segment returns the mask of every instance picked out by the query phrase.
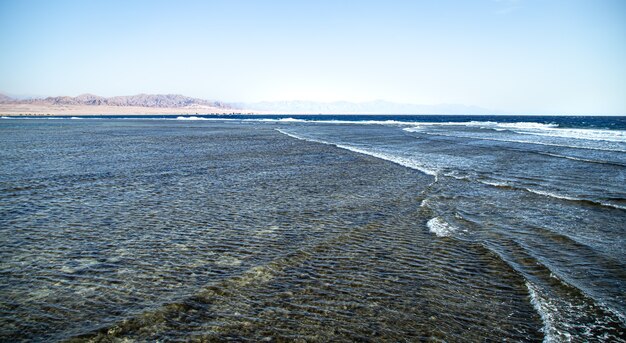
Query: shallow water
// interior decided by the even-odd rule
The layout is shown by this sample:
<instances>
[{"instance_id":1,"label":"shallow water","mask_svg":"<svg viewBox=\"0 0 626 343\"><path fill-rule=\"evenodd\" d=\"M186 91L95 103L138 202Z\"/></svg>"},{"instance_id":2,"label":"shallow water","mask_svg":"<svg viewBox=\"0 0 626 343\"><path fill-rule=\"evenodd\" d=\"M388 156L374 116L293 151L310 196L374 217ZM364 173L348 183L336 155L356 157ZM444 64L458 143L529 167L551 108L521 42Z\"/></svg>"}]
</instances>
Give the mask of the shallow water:
<instances>
[{"instance_id":1,"label":"shallow water","mask_svg":"<svg viewBox=\"0 0 626 343\"><path fill-rule=\"evenodd\" d=\"M142 340L313 340L419 340L608 341L625 340L624 249L626 142L620 140L621 131L595 127L594 139L573 138L575 125L562 132L559 127L486 123L450 124L363 123L285 120L132 120L107 118L103 120L0 120L0 282L0 337L7 341L26 340L44 341L127 338Z\"/></svg>"}]
</instances>

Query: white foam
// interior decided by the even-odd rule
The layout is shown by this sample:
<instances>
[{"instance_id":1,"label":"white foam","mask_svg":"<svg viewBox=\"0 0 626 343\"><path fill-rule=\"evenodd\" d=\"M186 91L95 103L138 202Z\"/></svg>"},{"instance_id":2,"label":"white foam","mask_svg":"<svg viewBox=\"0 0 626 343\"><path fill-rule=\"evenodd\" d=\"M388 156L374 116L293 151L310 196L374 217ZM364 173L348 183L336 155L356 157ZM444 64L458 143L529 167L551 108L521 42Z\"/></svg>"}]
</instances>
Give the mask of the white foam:
<instances>
[{"instance_id":1,"label":"white foam","mask_svg":"<svg viewBox=\"0 0 626 343\"><path fill-rule=\"evenodd\" d=\"M292 134L280 129L276 129L276 131L277 131L292 138L293 138L300 140L307 141L324 144L335 145L330 143L318 140L311 139L298 136Z\"/></svg>"},{"instance_id":2,"label":"white foam","mask_svg":"<svg viewBox=\"0 0 626 343\"><path fill-rule=\"evenodd\" d=\"M604 206L611 207L618 209L621 209L626 210L626 206L622 206L620 205L614 204L603 202L599 203Z\"/></svg>"},{"instance_id":3,"label":"white foam","mask_svg":"<svg viewBox=\"0 0 626 343\"><path fill-rule=\"evenodd\" d=\"M467 181L471 181L471 178L467 176L458 175L458 174L454 172L449 172L451 173L445 173L444 176L450 177L455 179L458 180Z\"/></svg>"},{"instance_id":4,"label":"white foam","mask_svg":"<svg viewBox=\"0 0 626 343\"><path fill-rule=\"evenodd\" d=\"M404 128L403 130L410 132L419 132L430 135L436 136L451 137L475 139L480 140L504 142L530 144L547 146L571 148L579 149L603 151L626 152L626 149L618 148L611 146L592 146L576 144L575 142L570 142L575 144L560 144L533 140L513 139L506 139L487 137L468 136L464 135L459 136L457 135L447 134L439 132L425 132L417 128ZM584 142L584 140L579 140L579 142Z\"/></svg>"},{"instance_id":5,"label":"white foam","mask_svg":"<svg viewBox=\"0 0 626 343\"><path fill-rule=\"evenodd\" d=\"M426 168L415 161L408 158L387 154L387 153L371 151L360 148L349 146L348 145L334 144L338 147L355 152L371 156L392 162L400 165L406 167L417 170L429 175L437 177L438 173L436 171Z\"/></svg>"},{"instance_id":6,"label":"white foam","mask_svg":"<svg viewBox=\"0 0 626 343\"><path fill-rule=\"evenodd\" d=\"M427 207L429 202L428 199L423 199L420 204L420 207Z\"/></svg>"},{"instance_id":7,"label":"white foam","mask_svg":"<svg viewBox=\"0 0 626 343\"><path fill-rule=\"evenodd\" d=\"M553 123L548 124L532 122L517 122L513 123L496 123L496 127L500 128L504 128L527 129L550 129L559 127L559 125L557 124L551 124Z\"/></svg>"},{"instance_id":8,"label":"white foam","mask_svg":"<svg viewBox=\"0 0 626 343\"><path fill-rule=\"evenodd\" d=\"M516 130L517 133L552 137L578 139L601 141L605 141L622 143L626 143L626 131L620 130L608 130L586 129L569 129L561 128L557 129L551 128L541 128L543 129L520 130Z\"/></svg>"},{"instance_id":9,"label":"white foam","mask_svg":"<svg viewBox=\"0 0 626 343\"><path fill-rule=\"evenodd\" d=\"M531 122L504 123L494 122L478 122L473 121L469 122L426 123L413 123L414 127L406 128L405 131L414 132L422 131L423 127L432 126L461 126L478 127L486 129L492 129L498 131L509 130L519 134L543 136L559 138L563 138L611 142L626 143L626 131L622 130L590 129L561 128L556 124L547 124Z\"/></svg>"},{"instance_id":10,"label":"white foam","mask_svg":"<svg viewBox=\"0 0 626 343\"><path fill-rule=\"evenodd\" d=\"M301 122L307 122L307 120L299 119L289 117L287 118L273 119L269 118L249 119L241 119L241 121L248 122L265 122L280 123Z\"/></svg>"},{"instance_id":11,"label":"white foam","mask_svg":"<svg viewBox=\"0 0 626 343\"><path fill-rule=\"evenodd\" d=\"M600 205L607 207L610 207L618 209L626 209L626 206L622 206L615 204L604 202L599 202L591 200L576 198L545 191L532 189L533 188L524 188L529 192L540 195L554 198L563 200L574 201L588 201Z\"/></svg>"},{"instance_id":12,"label":"white foam","mask_svg":"<svg viewBox=\"0 0 626 343\"><path fill-rule=\"evenodd\" d=\"M504 123L488 121L470 121L466 122L406 122L409 124L415 125L416 127L425 126L458 126L475 127L498 130L499 131L510 129L539 129L556 128L559 126L556 124L548 124L533 122L524 122Z\"/></svg>"},{"instance_id":13,"label":"white foam","mask_svg":"<svg viewBox=\"0 0 626 343\"><path fill-rule=\"evenodd\" d=\"M408 158L393 155L382 152L369 150L358 147L351 146L343 144L337 144L315 139L305 138L286 132L280 129L275 129L279 132L293 138L301 140L336 146L337 147L354 152L371 156L395 163L408 168L414 169L437 178L437 171L426 168L415 161Z\"/></svg>"},{"instance_id":14,"label":"white foam","mask_svg":"<svg viewBox=\"0 0 626 343\"><path fill-rule=\"evenodd\" d=\"M262 122L287 123L291 122L302 123L308 123L331 124L345 124L368 125L395 125L406 126L415 125L415 122L407 122L391 120L383 120L385 121L375 120L352 121L344 120L324 120L302 119L297 119L289 117L289 118L272 119L268 118L250 119L241 119L241 121Z\"/></svg>"},{"instance_id":15,"label":"white foam","mask_svg":"<svg viewBox=\"0 0 626 343\"><path fill-rule=\"evenodd\" d=\"M305 122L305 120L299 119L297 119L289 117L290 118L282 118L277 121L279 122Z\"/></svg>"},{"instance_id":16,"label":"white foam","mask_svg":"<svg viewBox=\"0 0 626 343\"><path fill-rule=\"evenodd\" d=\"M370 125L383 125L406 126L411 126L411 130L418 130L424 127L431 126L460 126L475 127L503 130L516 128L520 129L557 128L558 124L546 124L531 122L507 123L503 123L487 121L450 122L425 122L409 121L387 120L342 120L298 119L289 117L280 119L264 118L255 119L249 118L240 120L245 121L280 122L322 123L323 124L347 124Z\"/></svg>"},{"instance_id":17,"label":"white foam","mask_svg":"<svg viewBox=\"0 0 626 343\"><path fill-rule=\"evenodd\" d=\"M451 225L439 217L435 217L426 222L430 232L434 233L437 237L447 237L453 234L458 229Z\"/></svg>"},{"instance_id":18,"label":"white foam","mask_svg":"<svg viewBox=\"0 0 626 343\"><path fill-rule=\"evenodd\" d=\"M178 120L195 121L203 120L207 120L210 118L205 118L194 116L184 117L186 116L179 116L175 119Z\"/></svg>"},{"instance_id":19,"label":"white foam","mask_svg":"<svg viewBox=\"0 0 626 343\"><path fill-rule=\"evenodd\" d=\"M532 193L545 196L563 200L576 201L582 201L582 199L566 196L550 192L528 188L524 188L528 191Z\"/></svg>"},{"instance_id":20,"label":"white foam","mask_svg":"<svg viewBox=\"0 0 626 343\"><path fill-rule=\"evenodd\" d=\"M531 303L541 318L543 323L543 327L541 331L544 333L544 342L547 343L565 341L571 341L572 338L570 334L566 332L559 332L555 326L557 319L555 318L558 311L556 305L548 301L540 295L538 289L528 281L525 283L529 293Z\"/></svg>"},{"instance_id":21,"label":"white foam","mask_svg":"<svg viewBox=\"0 0 626 343\"><path fill-rule=\"evenodd\" d=\"M487 185L495 187L501 187L499 188L506 187L510 187L507 183L503 183L490 181L482 180L477 180L477 181L486 185Z\"/></svg>"}]
</instances>

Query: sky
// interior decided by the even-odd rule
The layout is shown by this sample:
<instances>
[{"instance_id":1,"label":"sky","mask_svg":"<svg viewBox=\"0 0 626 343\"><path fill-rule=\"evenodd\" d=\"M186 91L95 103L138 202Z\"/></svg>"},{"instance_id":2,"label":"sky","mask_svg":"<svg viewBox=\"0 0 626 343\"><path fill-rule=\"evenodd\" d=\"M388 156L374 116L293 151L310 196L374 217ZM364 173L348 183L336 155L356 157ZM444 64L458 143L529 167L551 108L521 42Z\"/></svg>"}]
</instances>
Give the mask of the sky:
<instances>
[{"instance_id":1,"label":"sky","mask_svg":"<svg viewBox=\"0 0 626 343\"><path fill-rule=\"evenodd\" d=\"M425 105L456 104L486 108L499 113L524 114L626 114L626 0L436 0L378 1L356 0L277 1L243 0L204 1L80 0L0 0L0 92L11 95L42 96L93 94L108 96L144 93L172 93L228 102L277 101L369 101L378 100Z\"/></svg>"}]
</instances>

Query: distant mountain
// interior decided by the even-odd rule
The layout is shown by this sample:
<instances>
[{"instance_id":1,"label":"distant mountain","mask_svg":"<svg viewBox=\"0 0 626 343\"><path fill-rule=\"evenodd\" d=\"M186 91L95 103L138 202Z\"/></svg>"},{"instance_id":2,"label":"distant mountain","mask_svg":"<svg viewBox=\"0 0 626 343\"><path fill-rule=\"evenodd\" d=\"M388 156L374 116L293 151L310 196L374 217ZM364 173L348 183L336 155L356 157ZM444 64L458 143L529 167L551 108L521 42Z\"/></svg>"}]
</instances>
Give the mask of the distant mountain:
<instances>
[{"instance_id":1,"label":"distant mountain","mask_svg":"<svg viewBox=\"0 0 626 343\"><path fill-rule=\"evenodd\" d=\"M173 94L141 94L130 96L116 96L107 98L91 94L83 94L75 97L63 96L21 100L16 99L0 94L0 103L28 104L47 105L76 105L99 106L130 106L160 108L179 108L210 107L225 109L235 108L227 103L212 101Z\"/></svg>"},{"instance_id":2,"label":"distant mountain","mask_svg":"<svg viewBox=\"0 0 626 343\"><path fill-rule=\"evenodd\" d=\"M10 103L14 101L14 99L6 95L2 94L0 94L0 103Z\"/></svg>"},{"instance_id":3,"label":"distant mountain","mask_svg":"<svg viewBox=\"0 0 626 343\"><path fill-rule=\"evenodd\" d=\"M16 99L0 93L0 104L23 104L59 106L66 105L134 107L182 109L198 109L215 108L223 110L237 110L242 109L264 113L289 114L493 114L494 111L474 106L469 106L454 104L422 105L397 103L379 100L359 103L342 101L334 102L292 101L264 102L231 104L217 101L212 101L175 94L141 94L130 96L124 96L104 97L91 94L83 94L75 97L63 96L29 99Z\"/></svg>"},{"instance_id":4,"label":"distant mountain","mask_svg":"<svg viewBox=\"0 0 626 343\"><path fill-rule=\"evenodd\" d=\"M377 101L363 102L359 103L342 101L336 102L287 101L277 102L261 102L240 104L239 106L253 110L276 113L293 114L298 114L302 113L311 114L491 114L495 112L479 107L454 104L424 105L395 103L386 101L379 100Z\"/></svg>"}]
</instances>

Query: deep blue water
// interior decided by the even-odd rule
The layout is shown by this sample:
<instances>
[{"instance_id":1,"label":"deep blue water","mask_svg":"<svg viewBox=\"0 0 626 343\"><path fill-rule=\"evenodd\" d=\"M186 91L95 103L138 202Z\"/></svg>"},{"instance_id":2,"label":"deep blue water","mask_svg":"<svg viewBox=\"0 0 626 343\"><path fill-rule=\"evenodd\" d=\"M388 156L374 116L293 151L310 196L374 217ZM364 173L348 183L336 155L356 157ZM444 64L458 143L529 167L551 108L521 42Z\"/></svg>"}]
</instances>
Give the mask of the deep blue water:
<instances>
[{"instance_id":1,"label":"deep blue water","mask_svg":"<svg viewBox=\"0 0 626 343\"><path fill-rule=\"evenodd\" d=\"M626 130L626 116L525 116L503 115L294 115L285 114L281 115L188 115L201 118L221 119L225 118L234 119L257 119L261 118L272 119L282 119L289 118L318 121L323 120L356 121L384 121L389 120L403 122L458 122L483 121L509 123L524 122L532 122L546 124L555 124L563 128L588 128L618 130ZM99 116L79 116L83 118L116 119L138 118L137 116L119 115L101 115ZM162 119L174 119L182 115L147 115L139 118ZM55 118L71 118L71 116L52 116Z\"/></svg>"}]
</instances>

